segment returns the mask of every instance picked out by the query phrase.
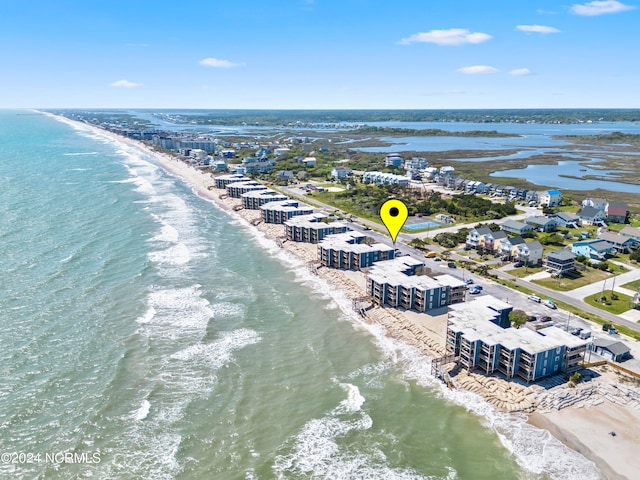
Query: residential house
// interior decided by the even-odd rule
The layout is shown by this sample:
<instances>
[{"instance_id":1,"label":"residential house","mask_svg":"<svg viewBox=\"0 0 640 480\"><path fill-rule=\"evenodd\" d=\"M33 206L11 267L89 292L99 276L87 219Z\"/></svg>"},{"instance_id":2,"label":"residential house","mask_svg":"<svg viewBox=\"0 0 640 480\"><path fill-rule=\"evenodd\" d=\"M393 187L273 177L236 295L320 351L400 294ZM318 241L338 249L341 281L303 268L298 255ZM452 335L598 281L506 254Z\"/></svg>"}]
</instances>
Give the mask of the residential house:
<instances>
[{"instance_id":1,"label":"residential house","mask_svg":"<svg viewBox=\"0 0 640 480\"><path fill-rule=\"evenodd\" d=\"M637 244L640 244L640 228L628 226L625 226L620 232L620 234L636 241Z\"/></svg>"},{"instance_id":2,"label":"residential house","mask_svg":"<svg viewBox=\"0 0 640 480\"><path fill-rule=\"evenodd\" d=\"M627 208L627 204L623 202L609 202L605 208L605 212L606 216L605 221L613 223L621 223L623 224L628 222L629 212Z\"/></svg>"},{"instance_id":3,"label":"residential house","mask_svg":"<svg viewBox=\"0 0 640 480\"><path fill-rule=\"evenodd\" d=\"M533 240L516 246L516 250L515 261L519 261L528 266L536 266L542 263L543 247L541 243L537 240Z\"/></svg>"},{"instance_id":4,"label":"residential house","mask_svg":"<svg viewBox=\"0 0 640 480\"><path fill-rule=\"evenodd\" d=\"M338 180L340 180L349 176L353 173L352 169L340 166L336 167L333 167L331 171L331 176L337 179Z\"/></svg>"},{"instance_id":5,"label":"residential house","mask_svg":"<svg viewBox=\"0 0 640 480\"><path fill-rule=\"evenodd\" d=\"M586 240L574 242L571 246L571 251L577 256L583 256L591 260L602 261L614 253L614 247L611 243L601 240L595 239L593 240Z\"/></svg>"},{"instance_id":6,"label":"residential house","mask_svg":"<svg viewBox=\"0 0 640 480\"><path fill-rule=\"evenodd\" d=\"M607 232L602 232L598 237L599 240L603 240L608 242L612 244L616 251L620 253L627 253L636 245L636 241L629 237L617 233Z\"/></svg>"},{"instance_id":7,"label":"residential house","mask_svg":"<svg viewBox=\"0 0 640 480\"><path fill-rule=\"evenodd\" d=\"M555 220L560 227L567 228L576 228L581 225L581 221L580 217L576 214L571 212L559 212L548 216L554 220Z\"/></svg>"},{"instance_id":8,"label":"residential house","mask_svg":"<svg viewBox=\"0 0 640 480\"><path fill-rule=\"evenodd\" d=\"M557 230L557 222L549 217L540 215L542 216L532 216L525 219L526 224L541 232L549 232Z\"/></svg>"},{"instance_id":9,"label":"residential house","mask_svg":"<svg viewBox=\"0 0 640 480\"><path fill-rule=\"evenodd\" d=\"M482 248L484 244L484 236L491 233L491 229L487 227L476 227L469 232L466 238L466 242L465 243L467 248L476 249Z\"/></svg>"},{"instance_id":10,"label":"residential house","mask_svg":"<svg viewBox=\"0 0 640 480\"><path fill-rule=\"evenodd\" d=\"M580 219L584 224L591 225L602 225L606 217L604 210L600 210L590 206L586 206L581 209L577 214Z\"/></svg>"},{"instance_id":11,"label":"residential house","mask_svg":"<svg viewBox=\"0 0 640 480\"><path fill-rule=\"evenodd\" d=\"M496 254L500 254L501 250L501 245L503 241L509 238L507 233L502 230L490 233L493 238L493 251L490 253Z\"/></svg>"},{"instance_id":12,"label":"residential house","mask_svg":"<svg viewBox=\"0 0 640 480\"><path fill-rule=\"evenodd\" d=\"M393 154L388 154L385 158L385 166L391 166L401 168L404 162L403 159L401 155L397 153L391 153Z\"/></svg>"},{"instance_id":13,"label":"residential house","mask_svg":"<svg viewBox=\"0 0 640 480\"><path fill-rule=\"evenodd\" d=\"M599 198L593 197L587 197L581 203L582 207L592 207L598 210L605 210L608 203L606 199Z\"/></svg>"},{"instance_id":14,"label":"residential house","mask_svg":"<svg viewBox=\"0 0 640 480\"><path fill-rule=\"evenodd\" d=\"M562 193L558 190L548 190L544 191L538 192L538 201L540 205L545 205L549 207L554 207L560 205L562 198Z\"/></svg>"},{"instance_id":15,"label":"residential house","mask_svg":"<svg viewBox=\"0 0 640 480\"><path fill-rule=\"evenodd\" d=\"M596 338L587 344L588 349L603 357L616 362L623 361L631 357L630 350L628 346L622 342L615 340L604 338Z\"/></svg>"},{"instance_id":16,"label":"residential house","mask_svg":"<svg viewBox=\"0 0 640 480\"><path fill-rule=\"evenodd\" d=\"M395 174L374 171L370 172L365 172L363 175L363 183L371 183L388 185L392 185L394 184L402 186L409 186L409 178L404 176L397 175Z\"/></svg>"},{"instance_id":17,"label":"residential house","mask_svg":"<svg viewBox=\"0 0 640 480\"><path fill-rule=\"evenodd\" d=\"M505 239L500 242L500 249L499 253L503 259L508 260L513 260L517 255L519 246L525 244L525 240L519 236L514 237Z\"/></svg>"},{"instance_id":18,"label":"residential house","mask_svg":"<svg viewBox=\"0 0 640 480\"><path fill-rule=\"evenodd\" d=\"M277 180L286 181L292 180L294 178L294 174L293 171L288 171L290 170L284 171L282 170L277 172Z\"/></svg>"},{"instance_id":19,"label":"residential house","mask_svg":"<svg viewBox=\"0 0 640 480\"><path fill-rule=\"evenodd\" d=\"M511 220L507 220L500 225L500 229L506 232L511 233L517 235L521 235L525 233L533 231L533 227L522 222Z\"/></svg>"},{"instance_id":20,"label":"residential house","mask_svg":"<svg viewBox=\"0 0 640 480\"><path fill-rule=\"evenodd\" d=\"M529 190L525 195L525 201L530 203L531 202L537 202L538 200L538 192L531 190Z\"/></svg>"},{"instance_id":21,"label":"residential house","mask_svg":"<svg viewBox=\"0 0 640 480\"><path fill-rule=\"evenodd\" d=\"M317 159L314 157L304 157L306 158L302 159L302 162L305 167L313 167L317 165Z\"/></svg>"},{"instance_id":22,"label":"residential house","mask_svg":"<svg viewBox=\"0 0 640 480\"><path fill-rule=\"evenodd\" d=\"M563 249L553 252L549 252L544 259L544 266L553 273L560 275L573 271L575 268L575 254L568 249Z\"/></svg>"},{"instance_id":23,"label":"residential house","mask_svg":"<svg viewBox=\"0 0 640 480\"><path fill-rule=\"evenodd\" d=\"M428 162L426 158L422 157L414 157L410 159L404 161L404 168L407 170L425 170L428 166Z\"/></svg>"}]
</instances>

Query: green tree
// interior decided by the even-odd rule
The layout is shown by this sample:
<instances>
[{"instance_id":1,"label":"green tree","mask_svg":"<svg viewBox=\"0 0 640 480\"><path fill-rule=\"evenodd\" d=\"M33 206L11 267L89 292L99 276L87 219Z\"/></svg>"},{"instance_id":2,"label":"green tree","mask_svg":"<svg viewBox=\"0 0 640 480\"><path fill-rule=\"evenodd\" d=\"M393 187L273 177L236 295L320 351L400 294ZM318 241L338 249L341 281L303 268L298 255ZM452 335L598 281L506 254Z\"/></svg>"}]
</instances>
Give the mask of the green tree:
<instances>
[{"instance_id":1,"label":"green tree","mask_svg":"<svg viewBox=\"0 0 640 480\"><path fill-rule=\"evenodd\" d=\"M519 328L527 322L527 313L522 310L518 309L511 311L509 315L509 319L511 323L515 328Z\"/></svg>"}]
</instances>

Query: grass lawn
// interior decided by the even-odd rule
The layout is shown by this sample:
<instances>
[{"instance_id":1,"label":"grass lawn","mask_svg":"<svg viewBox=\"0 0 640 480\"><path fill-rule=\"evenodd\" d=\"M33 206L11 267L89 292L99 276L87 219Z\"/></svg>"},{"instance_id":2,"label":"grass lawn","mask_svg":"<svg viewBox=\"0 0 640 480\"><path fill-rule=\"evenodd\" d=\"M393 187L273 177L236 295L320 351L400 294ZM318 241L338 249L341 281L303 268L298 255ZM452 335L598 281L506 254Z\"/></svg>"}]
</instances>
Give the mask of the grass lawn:
<instances>
[{"instance_id":1,"label":"grass lawn","mask_svg":"<svg viewBox=\"0 0 640 480\"><path fill-rule=\"evenodd\" d=\"M521 267L506 272L518 278L523 278L529 275L543 271L545 267Z\"/></svg>"},{"instance_id":2,"label":"grass lawn","mask_svg":"<svg viewBox=\"0 0 640 480\"><path fill-rule=\"evenodd\" d=\"M630 302L632 298L626 295L616 292L617 298L616 300L611 300L611 291L605 291L605 296L609 304L601 303L595 301L602 295L601 291L595 294L584 298L585 303L586 303L614 314L620 314L630 309L631 307Z\"/></svg>"},{"instance_id":3,"label":"grass lawn","mask_svg":"<svg viewBox=\"0 0 640 480\"><path fill-rule=\"evenodd\" d=\"M573 277L551 278L546 279L534 280L531 282L559 291L568 291L596 282L612 278L612 274L599 270L588 267L584 272L575 272Z\"/></svg>"},{"instance_id":4,"label":"grass lawn","mask_svg":"<svg viewBox=\"0 0 640 480\"><path fill-rule=\"evenodd\" d=\"M627 288L631 290L636 290L636 292L639 287L640 289L640 280L636 280L622 285L622 287Z\"/></svg>"}]
</instances>

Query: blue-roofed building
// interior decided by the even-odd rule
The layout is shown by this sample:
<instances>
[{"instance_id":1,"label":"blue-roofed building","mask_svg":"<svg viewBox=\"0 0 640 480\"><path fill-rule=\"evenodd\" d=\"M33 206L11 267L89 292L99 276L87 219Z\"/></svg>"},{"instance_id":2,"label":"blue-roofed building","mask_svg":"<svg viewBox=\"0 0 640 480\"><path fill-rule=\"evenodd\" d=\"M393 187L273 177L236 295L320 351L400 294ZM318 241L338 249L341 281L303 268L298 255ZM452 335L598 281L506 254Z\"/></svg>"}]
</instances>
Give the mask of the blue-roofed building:
<instances>
[{"instance_id":1,"label":"blue-roofed building","mask_svg":"<svg viewBox=\"0 0 640 480\"><path fill-rule=\"evenodd\" d=\"M540 205L545 205L550 207L554 207L559 205L562 200L562 193L558 190L548 190L546 191L538 192L538 201Z\"/></svg>"}]
</instances>

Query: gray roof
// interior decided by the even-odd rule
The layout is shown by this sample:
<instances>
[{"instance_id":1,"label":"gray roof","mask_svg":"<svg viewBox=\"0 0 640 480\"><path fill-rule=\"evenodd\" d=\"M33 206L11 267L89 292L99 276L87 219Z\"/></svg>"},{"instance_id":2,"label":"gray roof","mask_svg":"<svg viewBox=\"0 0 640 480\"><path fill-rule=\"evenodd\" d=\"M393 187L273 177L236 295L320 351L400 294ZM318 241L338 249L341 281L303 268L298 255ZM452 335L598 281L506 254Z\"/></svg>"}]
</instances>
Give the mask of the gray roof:
<instances>
[{"instance_id":1,"label":"gray roof","mask_svg":"<svg viewBox=\"0 0 640 480\"><path fill-rule=\"evenodd\" d=\"M599 235L599 239L609 242L615 245L622 245L626 243L631 243L634 241L628 237L616 233L608 232L604 232Z\"/></svg>"},{"instance_id":2,"label":"gray roof","mask_svg":"<svg viewBox=\"0 0 640 480\"><path fill-rule=\"evenodd\" d=\"M630 349L624 343L619 341L599 338L595 338L592 345L608 350L615 355L619 355L629 353Z\"/></svg>"},{"instance_id":3,"label":"gray roof","mask_svg":"<svg viewBox=\"0 0 640 480\"><path fill-rule=\"evenodd\" d=\"M524 239L520 236L515 236L517 237L510 238L509 241L513 246L518 245L524 244L526 243Z\"/></svg>"},{"instance_id":4,"label":"gray roof","mask_svg":"<svg viewBox=\"0 0 640 480\"><path fill-rule=\"evenodd\" d=\"M512 220L507 220L501 224L501 228L503 227L507 227L513 229L518 229L518 230L528 226L527 224L520 222Z\"/></svg>"},{"instance_id":5,"label":"gray roof","mask_svg":"<svg viewBox=\"0 0 640 480\"><path fill-rule=\"evenodd\" d=\"M602 252L610 250L613 248L613 244L607 241L603 240L596 240L588 243L589 247L598 252Z\"/></svg>"},{"instance_id":6,"label":"gray roof","mask_svg":"<svg viewBox=\"0 0 640 480\"><path fill-rule=\"evenodd\" d=\"M526 242L527 247L531 250L538 249L543 249L543 248L542 244L538 241L536 240L534 240L530 242Z\"/></svg>"},{"instance_id":7,"label":"gray roof","mask_svg":"<svg viewBox=\"0 0 640 480\"><path fill-rule=\"evenodd\" d=\"M575 256L570 250L566 249L561 249L561 250L550 252L547 254L547 258L552 258L558 260L566 260L575 259Z\"/></svg>"},{"instance_id":8,"label":"gray roof","mask_svg":"<svg viewBox=\"0 0 640 480\"><path fill-rule=\"evenodd\" d=\"M480 235L484 235L492 233L491 229L487 227L482 227L478 228L475 228L475 231Z\"/></svg>"},{"instance_id":9,"label":"gray roof","mask_svg":"<svg viewBox=\"0 0 640 480\"><path fill-rule=\"evenodd\" d=\"M545 225L551 222L556 223L557 223L555 220L550 218L546 216L530 216L525 219L526 223L530 224L532 223L538 225Z\"/></svg>"},{"instance_id":10,"label":"gray roof","mask_svg":"<svg viewBox=\"0 0 640 480\"><path fill-rule=\"evenodd\" d=\"M496 240L500 239L504 239L508 238L508 234L504 231L500 230L501 231L493 232L492 233L492 237Z\"/></svg>"},{"instance_id":11,"label":"gray roof","mask_svg":"<svg viewBox=\"0 0 640 480\"><path fill-rule=\"evenodd\" d=\"M583 208L578 212L578 216L582 218L593 218L600 212L602 212L602 210L597 209L593 207L588 206Z\"/></svg>"}]
</instances>

